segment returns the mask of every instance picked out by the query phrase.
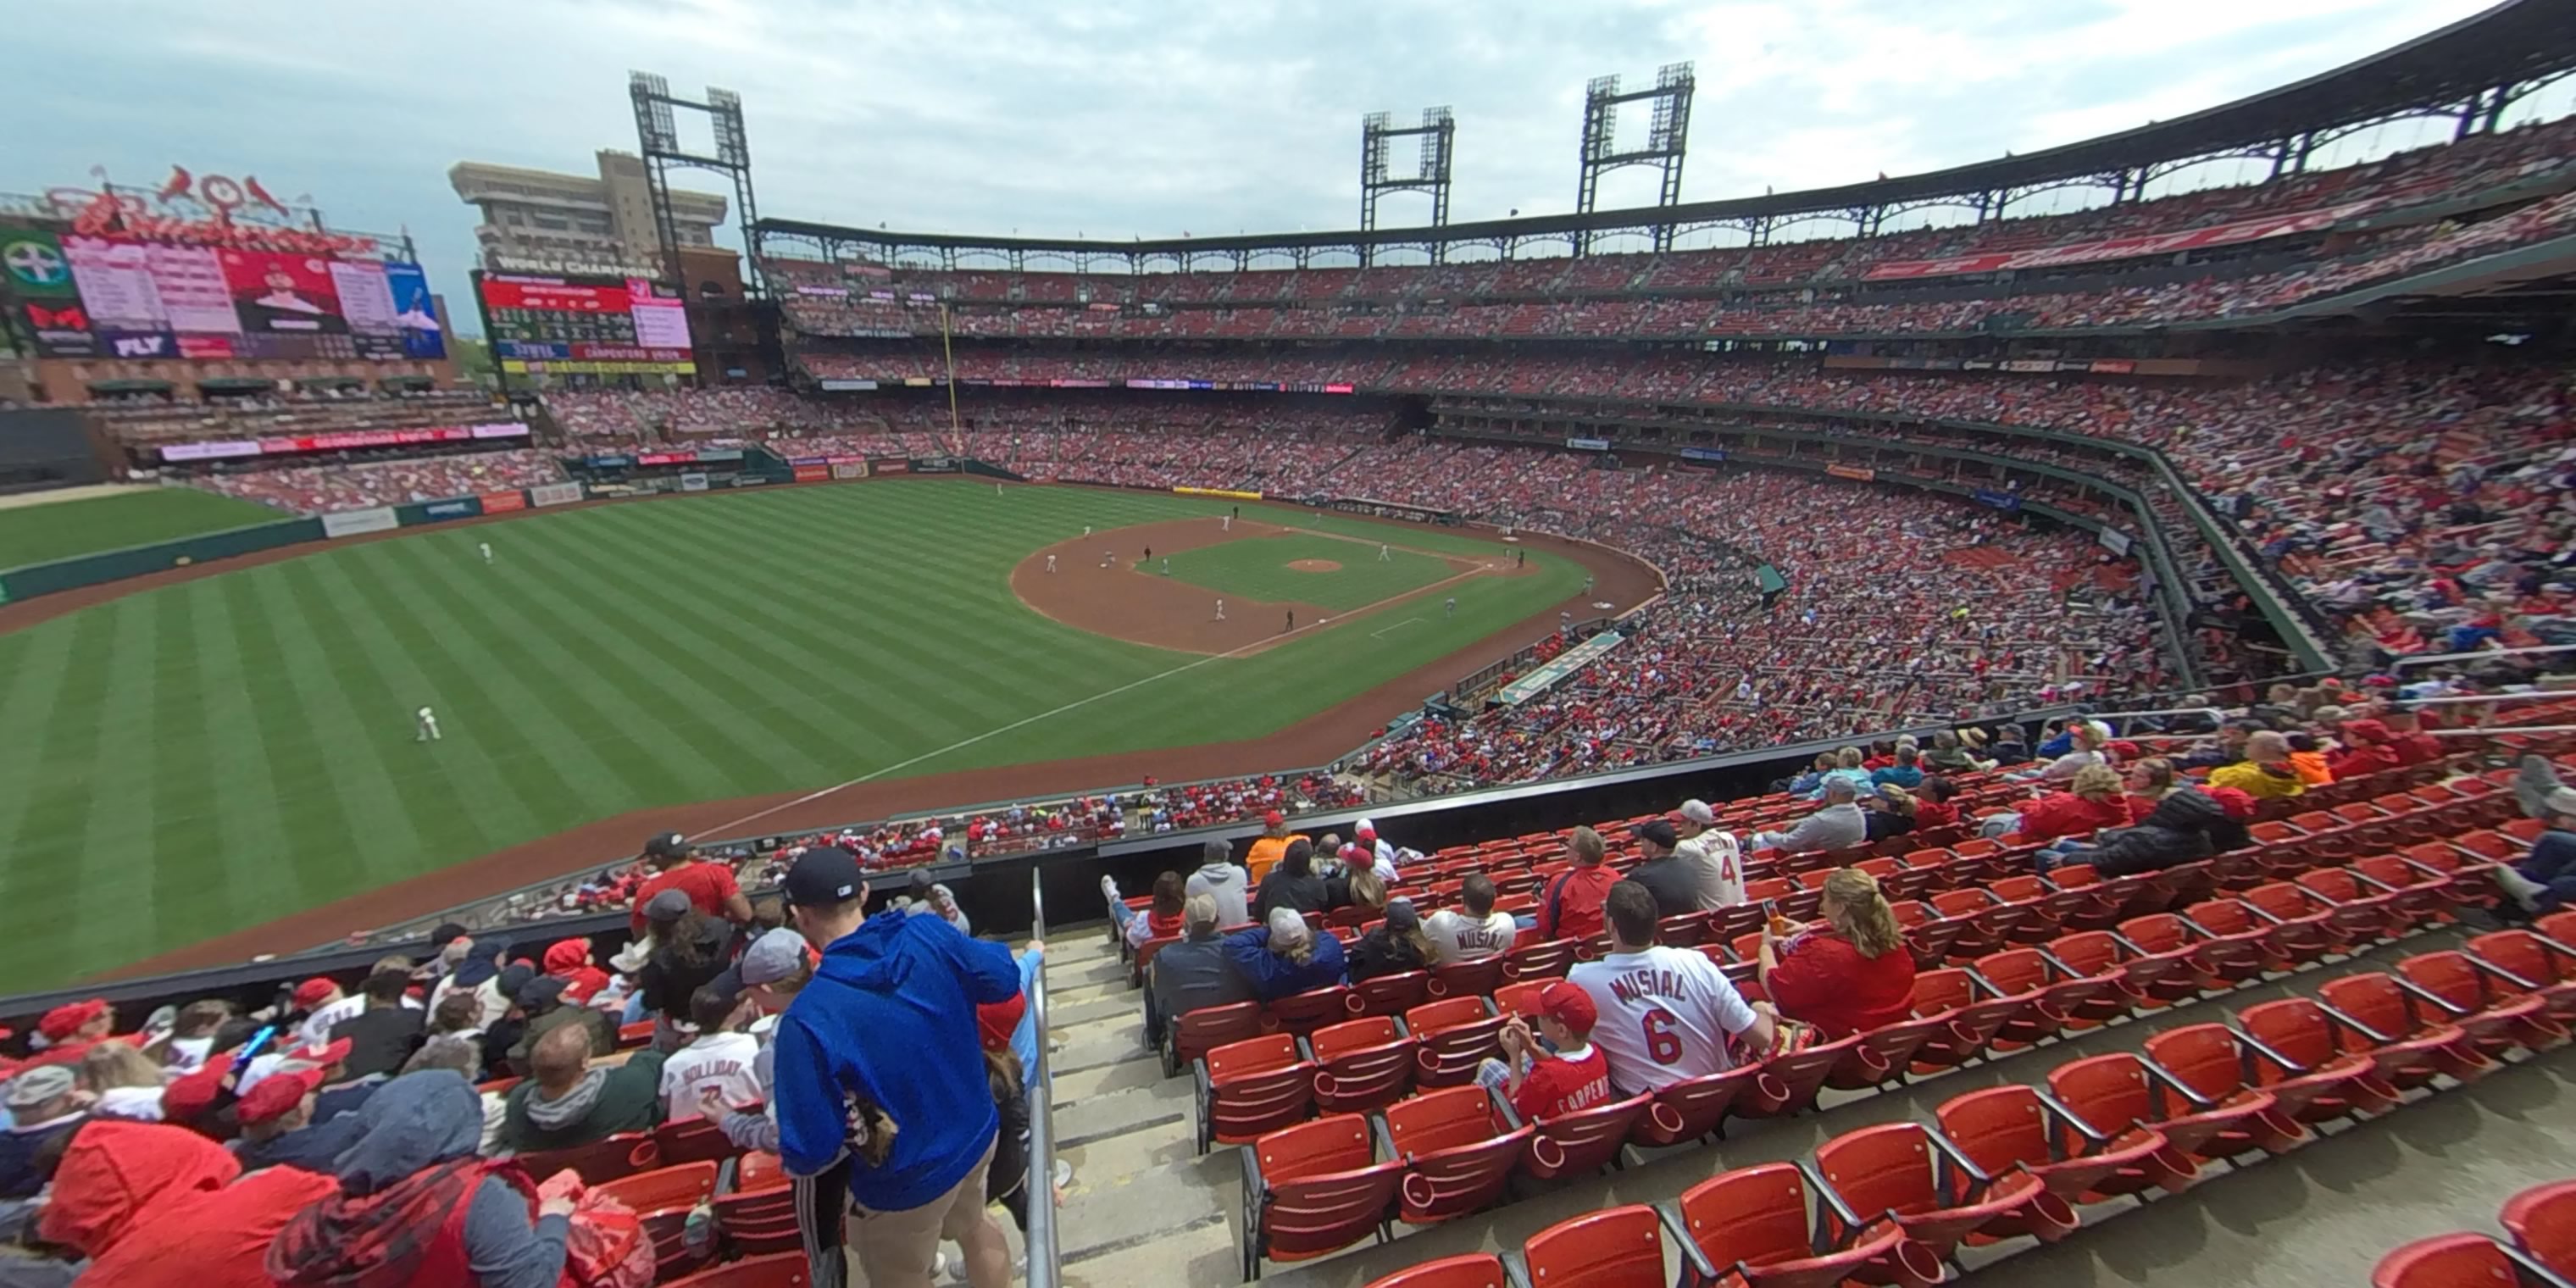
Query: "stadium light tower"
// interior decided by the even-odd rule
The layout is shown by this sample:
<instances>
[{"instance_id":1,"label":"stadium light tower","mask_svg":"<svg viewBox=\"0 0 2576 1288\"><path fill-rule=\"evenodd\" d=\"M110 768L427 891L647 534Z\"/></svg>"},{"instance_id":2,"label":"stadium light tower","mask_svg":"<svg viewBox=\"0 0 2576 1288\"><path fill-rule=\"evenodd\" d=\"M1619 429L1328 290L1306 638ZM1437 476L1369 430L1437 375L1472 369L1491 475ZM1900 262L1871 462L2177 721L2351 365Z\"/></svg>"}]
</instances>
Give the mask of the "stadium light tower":
<instances>
[{"instance_id":1,"label":"stadium light tower","mask_svg":"<svg viewBox=\"0 0 2576 1288\"><path fill-rule=\"evenodd\" d=\"M1595 210L1600 176L1607 171L1638 165L1652 165L1662 172L1657 206L1668 207L1678 205L1695 78L1693 62L1678 62L1660 68L1655 88L1622 93L1618 75L1594 78L1587 85L1582 138L1577 214L1588 214ZM1623 152L1616 150L1616 120L1621 104L1652 99L1652 119L1644 147ZM1674 228L1660 223L1651 230L1656 251L1670 251ZM1588 251L1592 235L1588 229L1577 233L1577 254Z\"/></svg>"},{"instance_id":2,"label":"stadium light tower","mask_svg":"<svg viewBox=\"0 0 2576 1288\"><path fill-rule=\"evenodd\" d=\"M1361 231L1376 229L1378 200L1383 192L1427 191L1433 199L1432 228L1448 224L1455 123L1449 106L1423 108L1419 126L1392 128L1390 113L1374 112L1363 117L1361 201ZM1388 160L1391 139L1409 136L1419 139L1418 161L1412 175L1390 178Z\"/></svg>"},{"instance_id":3,"label":"stadium light tower","mask_svg":"<svg viewBox=\"0 0 2576 1288\"><path fill-rule=\"evenodd\" d=\"M674 287L684 287L679 241L670 195L669 172L695 168L725 174L732 178L750 278L757 288L765 289L765 277L750 232L758 220L741 101L734 92L709 87L703 103L674 97L664 76L643 72L630 72L630 90L663 266ZM717 150L713 157L685 150L679 141L674 108L704 113L710 121Z\"/></svg>"}]
</instances>

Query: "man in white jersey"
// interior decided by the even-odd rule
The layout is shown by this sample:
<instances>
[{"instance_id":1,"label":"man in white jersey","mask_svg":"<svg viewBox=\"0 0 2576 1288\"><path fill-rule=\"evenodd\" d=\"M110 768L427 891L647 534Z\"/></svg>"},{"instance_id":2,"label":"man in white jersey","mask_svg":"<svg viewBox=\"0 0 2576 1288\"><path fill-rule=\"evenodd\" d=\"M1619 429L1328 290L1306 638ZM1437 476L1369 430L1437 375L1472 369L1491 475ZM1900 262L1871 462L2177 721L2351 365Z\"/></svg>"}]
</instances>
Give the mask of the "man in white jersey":
<instances>
[{"instance_id":1,"label":"man in white jersey","mask_svg":"<svg viewBox=\"0 0 2576 1288\"><path fill-rule=\"evenodd\" d=\"M493 562L493 553L489 542L478 543L478 548L483 562L490 566Z\"/></svg>"},{"instance_id":2,"label":"man in white jersey","mask_svg":"<svg viewBox=\"0 0 2576 1288\"><path fill-rule=\"evenodd\" d=\"M1568 978L1593 997L1599 1017L1590 1039L1607 1053L1612 1080L1624 1096L1731 1069L1726 1038L1742 1034L1756 1050L1768 1050L1774 1036L1772 1019L1748 1005L1717 965L1701 953L1654 944L1658 909L1653 895L1640 883L1622 880L1610 889L1603 905L1614 951L1597 961L1575 965Z\"/></svg>"},{"instance_id":3,"label":"man in white jersey","mask_svg":"<svg viewBox=\"0 0 2576 1288\"><path fill-rule=\"evenodd\" d=\"M416 742L436 741L442 739L438 723L432 708L424 706L416 711Z\"/></svg>"},{"instance_id":4,"label":"man in white jersey","mask_svg":"<svg viewBox=\"0 0 2576 1288\"><path fill-rule=\"evenodd\" d=\"M1469 875L1462 884L1459 897L1465 911L1441 909L1422 921L1422 929L1436 947L1439 964L1490 959L1508 952L1516 936L1517 924L1512 915L1493 910L1497 892L1490 878L1480 872Z\"/></svg>"},{"instance_id":5,"label":"man in white jersey","mask_svg":"<svg viewBox=\"0 0 2576 1288\"><path fill-rule=\"evenodd\" d=\"M1674 853L1690 867L1698 882L1697 904L1703 912L1746 903L1740 846L1733 834L1715 828L1716 814L1706 802L1693 799L1669 816L1681 836Z\"/></svg>"}]
</instances>

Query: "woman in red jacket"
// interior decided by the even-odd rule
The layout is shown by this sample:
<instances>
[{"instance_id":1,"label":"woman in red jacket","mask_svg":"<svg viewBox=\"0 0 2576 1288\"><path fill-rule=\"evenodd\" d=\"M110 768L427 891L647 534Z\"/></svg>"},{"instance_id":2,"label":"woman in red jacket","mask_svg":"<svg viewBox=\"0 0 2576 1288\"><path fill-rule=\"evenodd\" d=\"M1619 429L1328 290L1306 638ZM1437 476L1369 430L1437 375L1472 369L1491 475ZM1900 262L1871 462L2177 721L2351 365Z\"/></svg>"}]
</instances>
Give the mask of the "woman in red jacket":
<instances>
[{"instance_id":1,"label":"woman in red jacket","mask_svg":"<svg viewBox=\"0 0 2576 1288\"><path fill-rule=\"evenodd\" d=\"M1812 1024L1827 1041L1909 1018L1915 965L1889 905L1873 876L1854 867L1836 871L1822 888L1821 919L1781 942L1766 925L1757 962L1758 979L1781 1015Z\"/></svg>"}]
</instances>

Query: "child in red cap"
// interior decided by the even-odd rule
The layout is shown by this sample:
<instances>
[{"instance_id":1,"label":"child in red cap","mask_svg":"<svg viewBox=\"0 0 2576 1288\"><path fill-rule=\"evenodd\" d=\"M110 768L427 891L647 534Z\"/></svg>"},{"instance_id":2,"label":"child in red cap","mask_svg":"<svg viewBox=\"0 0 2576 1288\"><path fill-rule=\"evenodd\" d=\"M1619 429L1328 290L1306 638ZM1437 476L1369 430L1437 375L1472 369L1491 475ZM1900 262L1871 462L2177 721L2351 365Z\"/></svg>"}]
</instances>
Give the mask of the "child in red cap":
<instances>
[{"instance_id":1,"label":"child in red cap","mask_svg":"<svg viewBox=\"0 0 2576 1288\"><path fill-rule=\"evenodd\" d=\"M1523 1121L1551 1119L1608 1101L1612 1094L1605 1054L1587 1040L1598 1019L1597 1007L1583 987L1557 980L1539 994L1535 1028L1525 1019L1515 1018L1500 1033L1506 1060L1484 1060L1477 1080L1489 1088L1499 1087Z\"/></svg>"}]
</instances>

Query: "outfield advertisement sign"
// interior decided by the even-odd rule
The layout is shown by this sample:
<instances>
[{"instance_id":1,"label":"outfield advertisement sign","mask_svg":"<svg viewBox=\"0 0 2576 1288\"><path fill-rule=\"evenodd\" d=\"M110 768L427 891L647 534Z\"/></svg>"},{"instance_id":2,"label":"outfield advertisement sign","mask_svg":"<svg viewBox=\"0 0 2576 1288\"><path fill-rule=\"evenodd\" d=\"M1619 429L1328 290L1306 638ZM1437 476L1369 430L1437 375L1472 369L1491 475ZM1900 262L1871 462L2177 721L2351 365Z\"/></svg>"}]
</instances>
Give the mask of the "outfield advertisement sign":
<instances>
[{"instance_id":1,"label":"outfield advertisement sign","mask_svg":"<svg viewBox=\"0 0 2576 1288\"><path fill-rule=\"evenodd\" d=\"M1610 451L1611 444L1608 440L1597 438L1570 437L1565 440L1565 446L1571 450L1601 452Z\"/></svg>"},{"instance_id":2,"label":"outfield advertisement sign","mask_svg":"<svg viewBox=\"0 0 2576 1288\"><path fill-rule=\"evenodd\" d=\"M1840 464L1827 465L1824 472L1831 476L1858 481L1874 481L1876 476L1874 469Z\"/></svg>"},{"instance_id":3,"label":"outfield advertisement sign","mask_svg":"<svg viewBox=\"0 0 2576 1288\"><path fill-rule=\"evenodd\" d=\"M1695 447L1684 447L1678 453L1681 459L1698 462L1722 462L1727 459L1726 452L1722 449Z\"/></svg>"},{"instance_id":4,"label":"outfield advertisement sign","mask_svg":"<svg viewBox=\"0 0 2576 1288\"><path fill-rule=\"evenodd\" d=\"M565 482L541 485L527 490L527 499L535 506L541 507L572 503L583 499L582 484Z\"/></svg>"},{"instance_id":5,"label":"outfield advertisement sign","mask_svg":"<svg viewBox=\"0 0 2576 1288\"><path fill-rule=\"evenodd\" d=\"M478 500L482 514L494 514L521 511L528 507L524 495L516 490L482 495Z\"/></svg>"},{"instance_id":6,"label":"outfield advertisement sign","mask_svg":"<svg viewBox=\"0 0 2576 1288\"><path fill-rule=\"evenodd\" d=\"M955 458L944 456L932 456L911 460L911 468L913 473L959 473L960 466Z\"/></svg>"},{"instance_id":7,"label":"outfield advertisement sign","mask_svg":"<svg viewBox=\"0 0 2576 1288\"><path fill-rule=\"evenodd\" d=\"M679 475L679 490L686 492L706 492L709 488L709 477L706 473L691 472Z\"/></svg>"},{"instance_id":8,"label":"outfield advertisement sign","mask_svg":"<svg viewBox=\"0 0 2576 1288\"><path fill-rule=\"evenodd\" d=\"M793 465L793 481L801 483L827 481L832 477L830 466L820 463Z\"/></svg>"},{"instance_id":9,"label":"outfield advertisement sign","mask_svg":"<svg viewBox=\"0 0 2576 1288\"><path fill-rule=\"evenodd\" d=\"M828 466L831 478L838 480L854 480L868 478L868 465L863 461L849 462L835 461Z\"/></svg>"},{"instance_id":10,"label":"outfield advertisement sign","mask_svg":"<svg viewBox=\"0 0 2576 1288\"><path fill-rule=\"evenodd\" d=\"M483 512L477 498L467 497L427 503L422 510L423 518L430 520L443 520L475 516Z\"/></svg>"},{"instance_id":11,"label":"outfield advertisement sign","mask_svg":"<svg viewBox=\"0 0 2576 1288\"><path fill-rule=\"evenodd\" d=\"M1616 632L1602 632L1569 649L1504 686L1497 696L1503 704L1515 706L1544 693L1555 685L1611 651L1624 642L1624 636Z\"/></svg>"},{"instance_id":12,"label":"outfield advertisement sign","mask_svg":"<svg viewBox=\"0 0 2576 1288\"><path fill-rule=\"evenodd\" d=\"M393 530L399 525L395 510L389 506L331 513L320 516L326 537L334 538Z\"/></svg>"},{"instance_id":13,"label":"outfield advertisement sign","mask_svg":"<svg viewBox=\"0 0 2576 1288\"><path fill-rule=\"evenodd\" d=\"M911 462L907 459L881 459L868 462L868 467L874 475L906 474L910 472Z\"/></svg>"},{"instance_id":14,"label":"outfield advertisement sign","mask_svg":"<svg viewBox=\"0 0 2576 1288\"><path fill-rule=\"evenodd\" d=\"M230 459L253 456L286 455L385 447L529 438L531 431L524 422L495 422L469 425L339 432L249 440L233 440L175 444L159 449L160 460L169 461Z\"/></svg>"}]
</instances>

